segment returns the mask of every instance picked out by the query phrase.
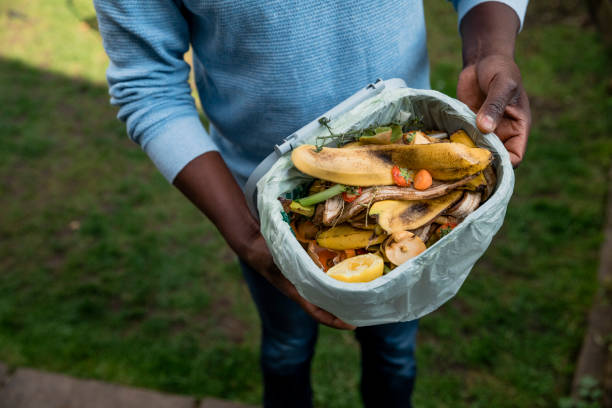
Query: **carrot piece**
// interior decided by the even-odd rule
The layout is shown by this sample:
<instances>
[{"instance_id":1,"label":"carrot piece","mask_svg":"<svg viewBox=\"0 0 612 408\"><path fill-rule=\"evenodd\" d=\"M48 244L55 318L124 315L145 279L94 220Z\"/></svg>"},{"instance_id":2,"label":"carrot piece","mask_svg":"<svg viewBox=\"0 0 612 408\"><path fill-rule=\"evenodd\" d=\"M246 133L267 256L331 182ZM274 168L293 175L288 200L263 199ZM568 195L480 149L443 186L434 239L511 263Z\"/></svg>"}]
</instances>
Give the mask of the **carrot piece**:
<instances>
[{"instance_id":1,"label":"carrot piece","mask_svg":"<svg viewBox=\"0 0 612 408\"><path fill-rule=\"evenodd\" d=\"M323 265L324 269L324 271L327 271L332 265L333 267L333 260L337 255L336 253L326 250L327 251L323 251L318 254L319 260L319 262Z\"/></svg>"},{"instance_id":2,"label":"carrot piece","mask_svg":"<svg viewBox=\"0 0 612 408\"><path fill-rule=\"evenodd\" d=\"M417 172L417 173L414 179L414 187L418 190L425 190L431 186L433 181L431 175L427 170L423 169L422 169Z\"/></svg>"},{"instance_id":3,"label":"carrot piece","mask_svg":"<svg viewBox=\"0 0 612 408\"><path fill-rule=\"evenodd\" d=\"M355 249L349 249L345 250L346 259L347 258L348 258L356 256L356 252Z\"/></svg>"},{"instance_id":4,"label":"carrot piece","mask_svg":"<svg viewBox=\"0 0 612 408\"><path fill-rule=\"evenodd\" d=\"M290 224L290 226L297 240L302 243L308 243L309 241L302 233L302 232L298 226L296 226L296 222L294 219Z\"/></svg>"}]
</instances>

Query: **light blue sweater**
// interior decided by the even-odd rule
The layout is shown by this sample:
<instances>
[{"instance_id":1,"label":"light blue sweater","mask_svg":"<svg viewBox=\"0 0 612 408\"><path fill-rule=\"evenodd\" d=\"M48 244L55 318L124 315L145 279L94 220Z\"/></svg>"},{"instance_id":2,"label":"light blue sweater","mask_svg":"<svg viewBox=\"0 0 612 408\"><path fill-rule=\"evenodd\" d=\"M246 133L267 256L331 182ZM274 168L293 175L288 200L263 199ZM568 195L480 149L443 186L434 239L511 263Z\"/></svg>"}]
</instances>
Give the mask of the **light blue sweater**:
<instances>
[{"instance_id":1,"label":"light blue sweater","mask_svg":"<svg viewBox=\"0 0 612 408\"><path fill-rule=\"evenodd\" d=\"M234 0L95 0L100 29L111 62L107 72L112 103L120 107L118 117L126 122L129 136L144 149L165 177L171 181L189 161L208 151L218 150L241 183L279 141L377 78L402 78L412 88L429 88L429 72L422 0ZM189 67L182 57L192 44L195 79L204 110L211 123L211 133L206 132L199 119L188 83ZM486 0L452 0L461 19L471 8ZM502 0L516 11L522 23L528 0Z\"/></svg>"}]
</instances>

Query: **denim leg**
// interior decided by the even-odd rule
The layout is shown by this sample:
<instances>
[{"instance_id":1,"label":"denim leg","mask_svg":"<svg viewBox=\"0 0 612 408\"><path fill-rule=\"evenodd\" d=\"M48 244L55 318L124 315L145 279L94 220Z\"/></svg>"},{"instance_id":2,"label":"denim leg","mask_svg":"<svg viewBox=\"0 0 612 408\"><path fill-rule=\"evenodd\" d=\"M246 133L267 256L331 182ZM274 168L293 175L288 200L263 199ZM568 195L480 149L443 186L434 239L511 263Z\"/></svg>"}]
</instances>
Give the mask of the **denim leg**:
<instances>
[{"instance_id":1,"label":"denim leg","mask_svg":"<svg viewBox=\"0 0 612 408\"><path fill-rule=\"evenodd\" d=\"M313 319L296 303L280 292L263 277L241 261L242 270L248 286L259 313L262 325L261 354L261 362L264 384L264 408L283 408L287 407L306 408L312 407L312 392L310 378L310 367L318 332L318 323Z\"/></svg>"},{"instance_id":2,"label":"denim leg","mask_svg":"<svg viewBox=\"0 0 612 408\"><path fill-rule=\"evenodd\" d=\"M414 356L415 345L418 320L408 322L396 323L356 328L356 337L361 346L362 356L362 368L361 387L362 399L366 408L382 407L389 408L402 408L411 407L411 398L416 372L416 362Z\"/></svg>"}]
</instances>

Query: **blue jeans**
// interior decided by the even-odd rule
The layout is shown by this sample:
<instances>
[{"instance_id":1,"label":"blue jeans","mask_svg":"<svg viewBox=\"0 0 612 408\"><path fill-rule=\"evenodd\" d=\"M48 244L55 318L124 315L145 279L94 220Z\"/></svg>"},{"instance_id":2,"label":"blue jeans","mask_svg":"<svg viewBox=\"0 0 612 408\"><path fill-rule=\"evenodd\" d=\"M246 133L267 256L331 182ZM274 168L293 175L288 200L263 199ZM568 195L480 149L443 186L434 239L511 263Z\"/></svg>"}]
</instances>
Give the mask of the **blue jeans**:
<instances>
[{"instance_id":1,"label":"blue jeans","mask_svg":"<svg viewBox=\"0 0 612 408\"><path fill-rule=\"evenodd\" d=\"M241 262L243 273L258 310L262 322L261 362L264 384L264 408L312 408L312 391L310 379L310 368L318 332L318 323L305 313L299 305L280 292L258 273ZM416 366L414 352L418 320L408 322L387 324L375 326L361 327L355 330L356 337L361 346L362 358L361 362L362 372L360 388L365 407L405 408L411 406L410 400L416 373Z\"/></svg>"}]
</instances>

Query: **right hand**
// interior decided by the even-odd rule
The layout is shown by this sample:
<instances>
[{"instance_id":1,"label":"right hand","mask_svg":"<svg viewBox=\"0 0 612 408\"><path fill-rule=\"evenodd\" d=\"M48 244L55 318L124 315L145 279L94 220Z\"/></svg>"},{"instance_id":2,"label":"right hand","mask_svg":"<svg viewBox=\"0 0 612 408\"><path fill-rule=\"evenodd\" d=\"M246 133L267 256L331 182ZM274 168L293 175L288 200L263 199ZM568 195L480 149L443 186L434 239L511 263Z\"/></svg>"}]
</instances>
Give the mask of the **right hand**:
<instances>
[{"instance_id":1,"label":"right hand","mask_svg":"<svg viewBox=\"0 0 612 408\"><path fill-rule=\"evenodd\" d=\"M259 223L250 213L243 193L218 152L212 151L203 154L195 158L184 167L175 178L174 185L215 224L228 243L241 259L263 276L273 285L291 299L298 303L309 315L322 324L339 329L353 330L355 327L342 321L328 312L305 300L290 281L284 277L273 261L272 257L261 233Z\"/></svg>"},{"instance_id":2,"label":"right hand","mask_svg":"<svg viewBox=\"0 0 612 408\"><path fill-rule=\"evenodd\" d=\"M330 313L309 302L300 295L294 285L286 278L283 275L274 263L271 255L263 237L258 230L257 233L250 237L248 248L244 254L239 254L244 261L256 271L266 278L269 282L284 294L297 303L313 318L320 323L333 328L345 330L354 330L355 326L346 323Z\"/></svg>"}]
</instances>

